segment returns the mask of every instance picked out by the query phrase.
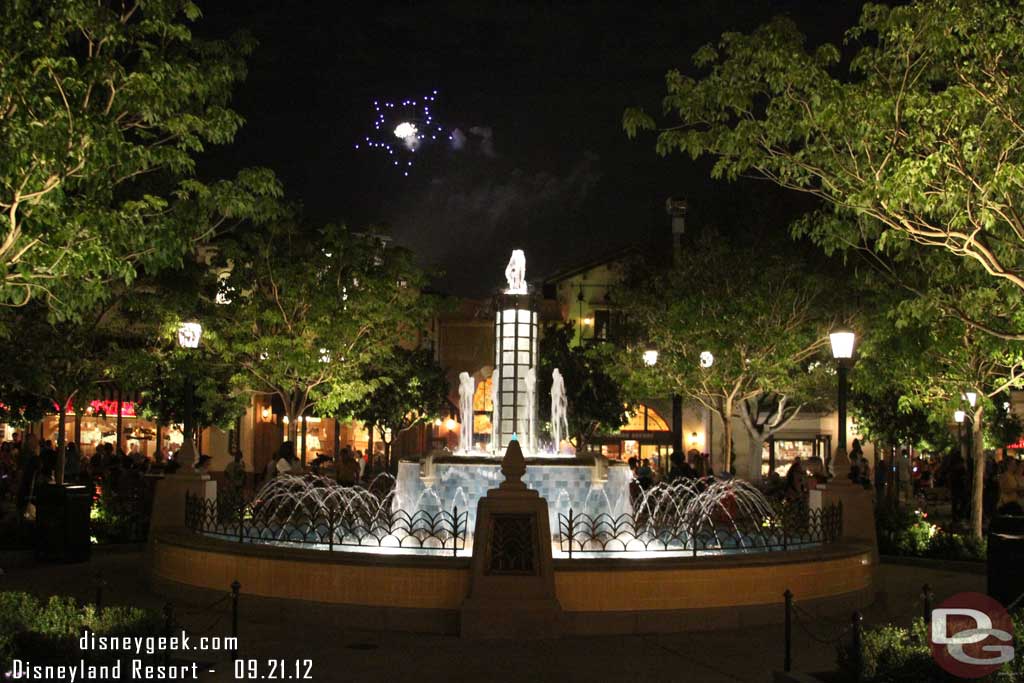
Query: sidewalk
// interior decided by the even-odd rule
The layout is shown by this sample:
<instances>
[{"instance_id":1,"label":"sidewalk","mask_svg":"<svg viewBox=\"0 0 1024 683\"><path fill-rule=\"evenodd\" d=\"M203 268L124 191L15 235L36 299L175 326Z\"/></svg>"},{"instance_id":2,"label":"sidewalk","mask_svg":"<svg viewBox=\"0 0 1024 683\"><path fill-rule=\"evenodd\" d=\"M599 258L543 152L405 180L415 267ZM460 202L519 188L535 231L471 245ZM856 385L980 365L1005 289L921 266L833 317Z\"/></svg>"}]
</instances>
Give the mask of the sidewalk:
<instances>
[{"instance_id":1,"label":"sidewalk","mask_svg":"<svg viewBox=\"0 0 1024 683\"><path fill-rule=\"evenodd\" d=\"M376 632L342 628L307 615L300 605L283 611L245 610L244 589L239 630L241 657L264 659L313 659L312 678L318 681L417 681L589 681L747 681L763 683L771 680L771 670L782 668L782 625L726 631L639 636L572 638L557 640L517 642L466 642L455 637ZM95 600L95 575L100 569L109 585L104 595L105 603L161 608L166 600L148 589L143 552L98 551L86 565L45 565L7 570L0 578L0 590L25 590L39 595L70 594L82 601ZM890 620L904 623L921 612L920 591L924 583L931 584L936 604L957 591L985 591L985 576L925 568L882 564L878 585L884 596L864 613L866 627ZM794 671L821 671L835 668L835 646L813 640L800 626L794 625ZM226 636L231 632L227 602L216 613L198 609L200 605L177 604L179 619L188 629ZM228 656L204 655L217 672L201 677L206 681L234 681ZM845 627L844 622L820 624L814 635L825 641ZM799 604L800 585L791 587ZM212 603L208 595L201 602Z\"/></svg>"}]
</instances>

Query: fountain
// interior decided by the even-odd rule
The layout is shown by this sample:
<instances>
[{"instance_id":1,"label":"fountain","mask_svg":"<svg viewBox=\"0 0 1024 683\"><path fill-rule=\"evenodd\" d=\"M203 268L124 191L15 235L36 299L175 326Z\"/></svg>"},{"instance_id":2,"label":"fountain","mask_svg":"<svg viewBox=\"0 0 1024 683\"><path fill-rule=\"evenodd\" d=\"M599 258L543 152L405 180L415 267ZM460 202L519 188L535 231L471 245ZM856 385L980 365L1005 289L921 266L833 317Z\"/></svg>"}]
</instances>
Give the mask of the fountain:
<instances>
[{"instance_id":1,"label":"fountain","mask_svg":"<svg viewBox=\"0 0 1024 683\"><path fill-rule=\"evenodd\" d=\"M562 455L558 447L568 435L567 400L563 375L555 368L551 393L553 446L549 451L538 448L536 383L539 364L538 302L526 282L526 262L523 250L514 250L505 272L507 287L495 296L495 346L491 393L493 412L489 451L472 449L472 414L473 378L467 371L459 374L459 393L462 424L457 452L439 451L399 463L393 508L414 511L424 499L435 501L441 510L468 509L472 529L478 499L501 482L500 457L511 441L518 441L529 465L523 481L548 501L551 529L557 528L558 515L572 510L620 515L630 511L629 487L630 475L625 463L609 462L600 454Z\"/></svg>"}]
</instances>

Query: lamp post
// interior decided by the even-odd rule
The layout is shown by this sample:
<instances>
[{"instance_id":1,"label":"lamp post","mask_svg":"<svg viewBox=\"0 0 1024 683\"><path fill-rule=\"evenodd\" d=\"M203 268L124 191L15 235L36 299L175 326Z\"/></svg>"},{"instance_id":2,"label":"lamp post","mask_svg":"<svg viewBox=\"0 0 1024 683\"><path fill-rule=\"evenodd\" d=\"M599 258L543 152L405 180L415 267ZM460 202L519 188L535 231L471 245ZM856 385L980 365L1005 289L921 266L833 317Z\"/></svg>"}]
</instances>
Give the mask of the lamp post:
<instances>
[{"instance_id":1,"label":"lamp post","mask_svg":"<svg viewBox=\"0 0 1024 683\"><path fill-rule=\"evenodd\" d=\"M967 431L967 458L974 458L973 445L973 429L975 413L974 412L977 402L978 394L973 391L968 391L963 394L963 398L967 401L971 409L969 418L967 420L968 426Z\"/></svg>"},{"instance_id":2,"label":"lamp post","mask_svg":"<svg viewBox=\"0 0 1024 683\"><path fill-rule=\"evenodd\" d=\"M959 409L954 411L954 420L957 424L958 436L958 448L963 452L963 424L965 420L965 411Z\"/></svg>"},{"instance_id":3,"label":"lamp post","mask_svg":"<svg viewBox=\"0 0 1024 683\"><path fill-rule=\"evenodd\" d=\"M841 330L830 333L830 341L833 358L837 361L838 389L837 415L838 421L837 446L846 451L846 443L847 401L848 387L848 371L852 363L853 350L855 342L855 334L848 330Z\"/></svg>"},{"instance_id":4,"label":"lamp post","mask_svg":"<svg viewBox=\"0 0 1024 683\"><path fill-rule=\"evenodd\" d=\"M196 455L194 440L194 387L191 369L191 357L190 362L186 364L186 382L185 413L183 419L183 444L176 457L179 467L185 468L194 466ZM198 349L203 327L197 322L183 322L178 326L177 337L178 345L184 349Z\"/></svg>"}]
</instances>

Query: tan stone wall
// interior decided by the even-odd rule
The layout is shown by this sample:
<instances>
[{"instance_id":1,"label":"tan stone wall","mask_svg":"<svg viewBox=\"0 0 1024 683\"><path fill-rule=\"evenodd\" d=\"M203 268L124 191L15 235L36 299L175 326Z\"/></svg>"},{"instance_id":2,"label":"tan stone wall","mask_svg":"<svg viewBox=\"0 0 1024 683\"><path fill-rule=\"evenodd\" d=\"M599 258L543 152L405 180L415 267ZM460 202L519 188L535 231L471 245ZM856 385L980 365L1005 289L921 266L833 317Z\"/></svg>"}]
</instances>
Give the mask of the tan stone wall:
<instances>
[{"instance_id":1,"label":"tan stone wall","mask_svg":"<svg viewBox=\"0 0 1024 683\"><path fill-rule=\"evenodd\" d=\"M153 545L151 572L157 578L207 589L224 590L237 578L244 593L257 596L343 604L430 609L458 609L469 589L469 567L448 569L440 568L391 566L381 563L353 564L337 562L318 562L282 559L279 552L269 552L264 556L241 554L159 542ZM305 554L318 551L293 551Z\"/></svg>"},{"instance_id":2,"label":"tan stone wall","mask_svg":"<svg viewBox=\"0 0 1024 683\"><path fill-rule=\"evenodd\" d=\"M871 583L870 553L864 552L853 556L828 560L809 559L805 562L700 568L681 566L669 569L621 569L601 569L590 571L569 571L557 567L555 575L557 597L564 611L588 611L671 610L732 607L781 603L785 589L791 589L800 601L841 595L869 588Z\"/></svg>"}]
</instances>

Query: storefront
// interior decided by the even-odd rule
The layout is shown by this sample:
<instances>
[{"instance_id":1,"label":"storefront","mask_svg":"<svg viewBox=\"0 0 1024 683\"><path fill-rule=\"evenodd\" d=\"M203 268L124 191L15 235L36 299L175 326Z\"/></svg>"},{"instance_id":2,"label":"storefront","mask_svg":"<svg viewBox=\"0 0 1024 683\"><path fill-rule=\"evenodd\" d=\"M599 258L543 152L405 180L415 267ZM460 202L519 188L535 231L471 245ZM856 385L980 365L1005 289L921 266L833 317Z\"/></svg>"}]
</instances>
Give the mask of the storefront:
<instances>
[{"instance_id":1,"label":"storefront","mask_svg":"<svg viewBox=\"0 0 1024 683\"><path fill-rule=\"evenodd\" d=\"M770 472L774 471L784 478L794 460L798 457L805 463L811 458L816 456L820 458L823 464L829 461L828 455L831 451L831 435L827 434L803 435L796 434L770 438L763 448L761 474L763 478L767 478Z\"/></svg>"},{"instance_id":2,"label":"storefront","mask_svg":"<svg viewBox=\"0 0 1024 683\"><path fill-rule=\"evenodd\" d=\"M645 404L639 404L627 423L616 434L597 436L590 440L593 446L600 446L601 454L611 459L626 460L633 458L640 460L649 459L653 467L659 472L667 472L673 437L670 425L655 409Z\"/></svg>"}]
</instances>

